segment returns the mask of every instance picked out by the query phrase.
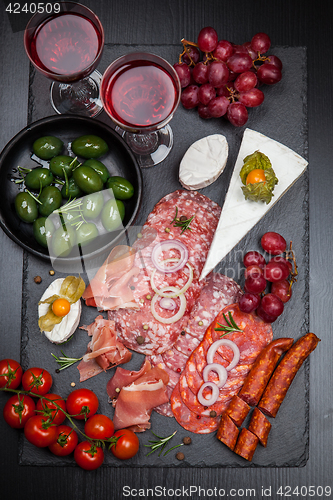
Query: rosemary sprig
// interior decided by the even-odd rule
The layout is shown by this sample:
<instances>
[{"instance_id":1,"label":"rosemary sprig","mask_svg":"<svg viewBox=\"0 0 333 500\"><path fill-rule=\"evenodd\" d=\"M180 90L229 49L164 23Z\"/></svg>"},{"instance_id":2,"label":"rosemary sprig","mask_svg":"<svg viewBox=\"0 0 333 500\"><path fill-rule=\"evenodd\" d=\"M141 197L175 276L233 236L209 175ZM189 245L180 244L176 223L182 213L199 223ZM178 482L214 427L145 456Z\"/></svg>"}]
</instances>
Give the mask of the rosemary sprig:
<instances>
[{"instance_id":1,"label":"rosemary sprig","mask_svg":"<svg viewBox=\"0 0 333 500\"><path fill-rule=\"evenodd\" d=\"M62 352L63 356L58 357L52 353L50 354L55 358L56 362L60 365L60 368L58 368L59 371L63 370L71 366L82 359L82 357L80 358L75 358L67 357L61 349L61 354Z\"/></svg>"},{"instance_id":2,"label":"rosemary sprig","mask_svg":"<svg viewBox=\"0 0 333 500\"><path fill-rule=\"evenodd\" d=\"M223 316L225 321L226 321L227 325L221 325L219 322L218 324L220 328L216 328L213 330L218 331L222 331L226 333L224 334L230 333L236 331L240 331L240 332L244 331L240 328L238 326L235 322L232 316L231 311L230 310L228 314L229 318L229 321L225 314L224 312Z\"/></svg>"},{"instance_id":3,"label":"rosemary sprig","mask_svg":"<svg viewBox=\"0 0 333 500\"><path fill-rule=\"evenodd\" d=\"M179 217L178 216L178 207L176 207L176 213L174 219L170 222L175 226L173 227L178 227L182 228L181 235L186 230L191 230L191 228L189 227L195 216L195 215L188 219L187 220L185 216Z\"/></svg>"},{"instance_id":4,"label":"rosemary sprig","mask_svg":"<svg viewBox=\"0 0 333 500\"><path fill-rule=\"evenodd\" d=\"M168 443L176 433L178 431L176 431L172 434L164 438L157 435L153 432L152 433L152 434L159 439L157 441L151 440L148 442L152 444L146 444L143 446L151 448L151 451L145 456L148 456L157 450L160 449L158 456L160 456L164 449ZM181 443L181 444L176 445L171 448L164 453L163 456L166 456L169 452L178 447L182 446L185 443Z\"/></svg>"}]
</instances>

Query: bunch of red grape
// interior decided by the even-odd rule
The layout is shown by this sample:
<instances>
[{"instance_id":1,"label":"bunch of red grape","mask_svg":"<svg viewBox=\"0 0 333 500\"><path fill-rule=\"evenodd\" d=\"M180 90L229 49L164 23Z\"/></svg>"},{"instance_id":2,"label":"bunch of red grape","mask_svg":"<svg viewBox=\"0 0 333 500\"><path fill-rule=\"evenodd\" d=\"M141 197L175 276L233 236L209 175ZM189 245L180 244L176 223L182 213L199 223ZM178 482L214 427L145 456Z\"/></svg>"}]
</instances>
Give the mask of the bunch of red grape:
<instances>
[{"instance_id":1,"label":"bunch of red grape","mask_svg":"<svg viewBox=\"0 0 333 500\"><path fill-rule=\"evenodd\" d=\"M183 39L183 51L174 67L179 77L182 89L181 102L186 109L197 108L200 117L207 119L225 116L235 126L244 126L248 119L248 108L259 106L264 100L264 93L258 88L262 83L271 85L280 81L282 77L282 61L276 56L262 56L269 50L271 43L269 36L264 33L259 33L254 36L251 41L238 46L226 40L218 40L217 32L211 27L205 27L199 32L197 44Z\"/></svg>"},{"instance_id":2,"label":"bunch of red grape","mask_svg":"<svg viewBox=\"0 0 333 500\"><path fill-rule=\"evenodd\" d=\"M296 280L297 268L292 249L287 250L286 240L279 234L275 232L266 232L261 239L261 245L264 251L271 255L270 259L267 264L263 255L256 251L250 251L245 254L243 261L245 268L245 281L244 288L245 292L239 301L239 306L242 311L248 313L255 311L259 317L268 323L274 322L282 313L284 309L284 304L290 300L292 293L292 284ZM271 283L271 288L269 293L264 294L268 283L267 282ZM281 254L288 256L292 255L292 261Z\"/></svg>"}]
</instances>

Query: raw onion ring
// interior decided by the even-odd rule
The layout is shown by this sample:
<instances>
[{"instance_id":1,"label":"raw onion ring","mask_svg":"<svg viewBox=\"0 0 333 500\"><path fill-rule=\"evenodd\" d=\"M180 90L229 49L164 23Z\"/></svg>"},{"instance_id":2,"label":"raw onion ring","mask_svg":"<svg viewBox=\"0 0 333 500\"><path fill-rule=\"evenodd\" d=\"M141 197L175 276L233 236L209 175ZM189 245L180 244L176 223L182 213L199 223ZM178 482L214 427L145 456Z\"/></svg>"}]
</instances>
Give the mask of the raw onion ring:
<instances>
[{"instance_id":1,"label":"raw onion ring","mask_svg":"<svg viewBox=\"0 0 333 500\"><path fill-rule=\"evenodd\" d=\"M182 289L177 289L179 288L173 287L177 291L174 293L168 293L162 292L163 288L159 289L157 288L155 283L154 282L154 277L157 270L158 269L154 269L151 275L150 281L152 289L153 289L155 293L161 296L161 297L174 298L178 297L180 295L185 293L191 284L193 280L193 268L188 262L184 264L188 267L190 273L189 276L188 280ZM178 260L178 259L167 259L163 262Z\"/></svg>"},{"instance_id":2,"label":"raw onion ring","mask_svg":"<svg viewBox=\"0 0 333 500\"><path fill-rule=\"evenodd\" d=\"M232 341L228 339L222 339L214 342L210 347L207 353L207 363L210 364L214 363L214 356L216 351L221 345L225 345L229 347L233 350L234 356L231 362L226 368L227 371L229 371L235 367L238 363L240 358L240 352L238 346Z\"/></svg>"},{"instance_id":3,"label":"raw onion ring","mask_svg":"<svg viewBox=\"0 0 333 500\"><path fill-rule=\"evenodd\" d=\"M206 382L210 381L208 379L209 373L210 371L214 371L218 374L219 380L218 384L217 382L216 384L219 389L220 388L224 386L227 380L228 376L227 370L226 369L223 365L216 363L211 363L206 365L203 371L203 380Z\"/></svg>"},{"instance_id":4,"label":"raw onion ring","mask_svg":"<svg viewBox=\"0 0 333 500\"><path fill-rule=\"evenodd\" d=\"M215 383L207 381L200 388L197 394L197 398L200 404L204 406L210 406L216 402L219 396L219 389ZM203 395L203 390L207 387L209 387L213 390L209 399L204 398Z\"/></svg>"},{"instance_id":5,"label":"raw onion ring","mask_svg":"<svg viewBox=\"0 0 333 500\"><path fill-rule=\"evenodd\" d=\"M171 298L166 297L162 297L160 301L159 302L159 306L163 309L169 310L173 310L177 308L175 301Z\"/></svg>"},{"instance_id":6,"label":"raw onion ring","mask_svg":"<svg viewBox=\"0 0 333 500\"><path fill-rule=\"evenodd\" d=\"M156 312L155 307L156 302L160 296L159 294L155 294L151 301L151 310L152 314L156 320L164 324L171 324L176 322L181 319L185 312L186 308L186 298L184 294L179 295L180 302L180 306L178 311L175 315L168 318L163 318ZM169 290L178 292L178 288L171 286L166 286L161 289L162 292Z\"/></svg>"},{"instance_id":7,"label":"raw onion ring","mask_svg":"<svg viewBox=\"0 0 333 500\"><path fill-rule=\"evenodd\" d=\"M166 240L162 242L156 244L153 249L151 257L153 264L158 271L166 273L176 272L184 267L188 259L189 253L187 247L181 242L172 238L171 240ZM180 253L180 257L177 261L176 265L170 267L166 267L160 264L166 261L159 261L159 258L163 251L166 251L171 249L177 249Z\"/></svg>"}]
</instances>

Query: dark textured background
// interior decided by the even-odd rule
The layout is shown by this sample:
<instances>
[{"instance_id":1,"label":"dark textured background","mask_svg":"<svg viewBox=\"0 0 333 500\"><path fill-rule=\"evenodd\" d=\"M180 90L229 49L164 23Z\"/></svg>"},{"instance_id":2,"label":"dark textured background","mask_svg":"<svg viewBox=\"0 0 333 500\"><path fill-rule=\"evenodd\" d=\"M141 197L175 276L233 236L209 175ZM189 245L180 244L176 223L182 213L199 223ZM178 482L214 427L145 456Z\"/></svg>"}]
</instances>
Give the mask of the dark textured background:
<instances>
[{"instance_id":1,"label":"dark textured background","mask_svg":"<svg viewBox=\"0 0 333 500\"><path fill-rule=\"evenodd\" d=\"M309 207L310 251L309 269L305 264L299 290L303 294L303 307L307 309L306 288L310 289L309 311L294 310L295 315L285 323L279 323L286 333L296 337L306 328L309 316L309 328L322 338L322 343L312 355L287 397L274 423L273 430L284 417L286 411L291 427L293 422L290 410L295 393L304 388L302 381L309 376L310 418L309 446L301 428L300 437L306 444L305 460L301 462L302 467L268 467L208 468L183 468L130 469L125 462L121 468L105 467L93 473L86 473L76 468L49 467L43 468L18 465L18 433L1 423L0 428L3 449L1 456L2 496L16 499L23 493L26 498L96 498L104 499L123 498L122 489L125 484L135 488L162 486L173 488L194 485L209 488L255 488L260 499L262 486L276 492L280 486L285 487L332 485L331 465L332 461L332 372L331 368L332 351L330 339L332 299L330 288L332 277L330 261L332 233L330 221L332 217L331 190L330 176L332 123L330 110L332 105L332 66L330 32L332 5L330 1L305 4L301 1L251 2L239 1L233 4L213 0L192 2L171 0L163 2L125 0L121 2L97 0L84 2L95 10L104 24L107 44L127 44L130 51L133 45L143 44L174 45L177 54L176 45L182 37L194 40L202 26L211 25L217 29L219 36L241 44L259 31L265 31L272 37L273 53L288 47L297 47L303 60L295 81L287 86L287 76L281 83L283 89L282 96L286 93L300 106L304 116L306 105L304 87L299 88L305 74L304 55L306 50L308 77L308 154L306 150L306 123L292 129L286 138L284 134L294 116L289 108L282 117L277 113L266 124L276 99L281 98L278 86L266 93L267 116L263 106L258 110L252 110L248 126L267 134L283 142L308 158L309 199L301 195L307 183L307 177L303 176L293 194L287 193L289 204L287 212L270 213L261 230L267 230L272 220L284 233L295 231L299 235L299 226L307 225L307 211ZM34 109L29 102L29 65L22 45L22 32L13 33L7 15L3 11L0 15L0 38L2 46L8 49L1 52L2 72L2 91L0 95L0 107L3 119L0 133L1 149L31 119L52 114L46 96L46 91L40 93ZM1 350L3 356L18 358L20 354L21 321L22 305L22 279L28 279L30 270L36 268L43 272L47 283L47 268L39 267L39 262L27 256L3 234L1 234L0 259L2 300L0 309L1 325ZM184 126L182 144L175 143L175 161L179 160L189 144L203 135L199 129L196 133L190 117ZM278 441L289 441L290 425L279 428ZM242 131L234 130L234 144L239 144ZM156 200L151 199L143 209L147 214ZM301 202L305 209L301 221L297 216ZM272 498L282 498L274 493ZM229 138L226 127L223 132ZM301 497L313 498L310 494ZM299 244L306 245L306 239ZM232 255L230 265L234 265Z\"/></svg>"}]
</instances>

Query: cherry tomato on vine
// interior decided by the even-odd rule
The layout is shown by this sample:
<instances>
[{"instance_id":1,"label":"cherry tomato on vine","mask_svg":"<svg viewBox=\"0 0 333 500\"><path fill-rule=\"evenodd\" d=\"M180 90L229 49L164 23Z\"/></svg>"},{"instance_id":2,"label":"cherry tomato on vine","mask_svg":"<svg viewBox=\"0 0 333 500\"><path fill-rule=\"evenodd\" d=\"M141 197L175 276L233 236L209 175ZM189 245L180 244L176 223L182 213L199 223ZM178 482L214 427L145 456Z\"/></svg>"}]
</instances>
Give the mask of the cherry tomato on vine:
<instances>
[{"instance_id":1,"label":"cherry tomato on vine","mask_svg":"<svg viewBox=\"0 0 333 500\"><path fill-rule=\"evenodd\" d=\"M21 365L16 361L12 359L7 359L0 360L0 388L5 387L15 389L20 385L23 371Z\"/></svg>"},{"instance_id":2,"label":"cherry tomato on vine","mask_svg":"<svg viewBox=\"0 0 333 500\"><path fill-rule=\"evenodd\" d=\"M66 401L66 408L68 413L72 416L77 419L82 420L95 414L97 411L99 403L98 399L95 393L89 389L83 388L74 390L70 393Z\"/></svg>"},{"instance_id":3,"label":"cherry tomato on vine","mask_svg":"<svg viewBox=\"0 0 333 500\"><path fill-rule=\"evenodd\" d=\"M27 395L22 395L16 394L9 398L4 407L3 412L4 420L13 428L19 429L24 427L26 423L31 417L35 415L35 403L31 397Z\"/></svg>"},{"instance_id":4,"label":"cherry tomato on vine","mask_svg":"<svg viewBox=\"0 0 333 500\"><path fill-rule=\"evenodd\" d=\"M53 381L51 374L46 370L38 367L34 367L27 370L23 373L22 380L22 386L25 391L29 391L34 394L41 395L46 395L49 391L52 385Z\"/></svg>"},{"instance_id":5,"label":"cherry tomato on vine","mask_svg":"<svg viewBox=\"0 0 333 500\"><path fill-rule=\"evenodd\" d=\"M101 414L96 414L87 419L85 424L84 431L87 436L93 439L97 439L104 440L109 438L113 435L114 431L114 425L111 419L105 415Z\"/></svg>"},{"instance_id":6,"label":"cherry tomato on vine","mask_svg":"<svg viewBox=\"0 0 333 500\"><path fill-rule=\"evenodd\" d=\"M38 447L48 447L51 443L55 441L57 437L57 426L53 425L50 420L44 417L39 415L35 415L30 418L26 423L24 427L24 432L25 436L29 442Z\"/></svg>"},{"instance_id":7,"label":"cherry tomato on vine","mask_svg":"<svg viewBox=\"0 0 333 500\"><path fill-rule=\"evenodd\" d=\"M50 417L53 424L58 425L62 424L66 417L65 413L66 409L66 405L64 400L57 394L50 393L45 395L45 397L38 400L36 408L37 412L45 417ZM51 399L53 401L47 401ZM61 409L58 408L59 405ZM54 401L54 403L51 402Z\"/></svg>"},{"instance_id":8,"label":"cherry tomato on vine","mask_svg":"<svg viewBox=\"0 0 333 500\"><path fill-rule=\"evenodd\" d=\"M67 315L69 313L71 305L70 304L68 300L63 298L58 298L53 302L52 306L52 310L55 315L59 317L63 317Z\"/></svg>"},{"instance_id":9,"label":"cherry tomato on vine","mask_svg":"<svg viewBox=\"0 0 333 500\"><path fill-rule=\"evenodd\" d=\"M74 451L74 458L76 463L82 468L86 470L94 470L100 467L104 460L104 453L102 448L94 445L88 441L83 441L77 445Z\"/></svg>"},{"instance_id":10,"label":"cherry tomato on vine","mask_svg":"<svg viewBox=\"0 0 333 500\"><path fill-rule=\"evenodd\" d=\"M114 434L113 438L118 438L116 444L111 447L111 450L114 456L122 460L126 460L135 456L139 449L139 440L136 434L132 431L128 429L124 429L122 430L117 430Z\"/></svg>"},{"instance_id":11,"label":"cherry tomato on vine","mask_svg":"<svg viewBox=\"0 0 333 500\"><path fill-rule=\"evenodd\" d=\"M57 435L55 441L51 443L48 447L53 454L57 456L66 456L73 452L76 447L78 443L78 436L75 430L70 427L71 426L65 425L59 425L57 428Z\"/></svg>"}]
</instances>

